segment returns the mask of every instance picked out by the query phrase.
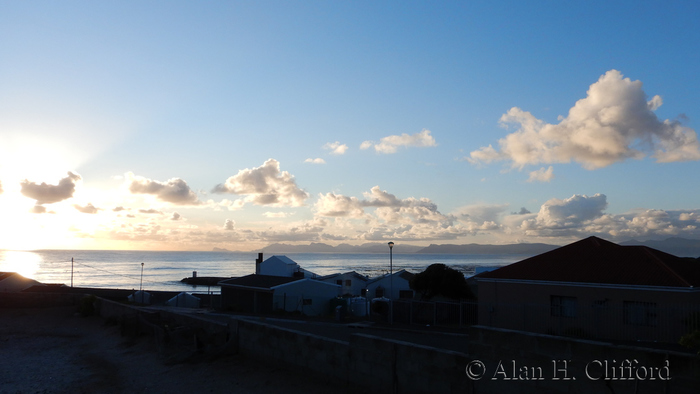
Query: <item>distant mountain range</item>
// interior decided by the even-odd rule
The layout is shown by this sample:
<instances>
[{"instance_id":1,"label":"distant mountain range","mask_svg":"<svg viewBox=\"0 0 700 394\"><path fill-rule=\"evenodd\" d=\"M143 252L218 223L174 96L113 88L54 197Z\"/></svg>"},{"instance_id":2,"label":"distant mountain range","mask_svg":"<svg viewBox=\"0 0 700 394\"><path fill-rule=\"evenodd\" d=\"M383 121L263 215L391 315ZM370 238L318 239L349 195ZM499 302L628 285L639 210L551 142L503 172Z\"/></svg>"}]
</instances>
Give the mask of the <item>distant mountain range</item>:
<instances>
[{"instance_id":1,"label":"distant mountain range","mask_svg":"<svg viewBox=\"0 0 700 394\"><path fill-rule=\"evenodd\" d=\"M700 240L696 240L674 237L663 240L654 240L642 241L632 240L620 243L620 245L643 245L655 249L680 257L700 257Z\"/></svg>"},{"instance_id":2,"label":"distant mountain range","mask_svg":"<svg viewBox=\"0 0 700 394\"><path fill-rule=\"evenodd\" d=\"M432 244L428 247L406 244L397 244L393 250L395 254L408 253L439 254L498 254L537 255L560 247L560 245L555 245L539 243L527 243L500 245L482 244L472 244L459 245L449 244ZM360 245L341 244L334 246L322 243L313 243L306 245L292 245L281 243L276 243L265 247L259 251L269 254L300 253L388 253L388 245L384 243L367 243ZM674 237L663 240L654 240L642 241L632 240L620 243L620 245L642 245L681 257L700 257L700 240L694 240ZM217 247L215 251L227 251Z\"/></svg>"}]
</instances>

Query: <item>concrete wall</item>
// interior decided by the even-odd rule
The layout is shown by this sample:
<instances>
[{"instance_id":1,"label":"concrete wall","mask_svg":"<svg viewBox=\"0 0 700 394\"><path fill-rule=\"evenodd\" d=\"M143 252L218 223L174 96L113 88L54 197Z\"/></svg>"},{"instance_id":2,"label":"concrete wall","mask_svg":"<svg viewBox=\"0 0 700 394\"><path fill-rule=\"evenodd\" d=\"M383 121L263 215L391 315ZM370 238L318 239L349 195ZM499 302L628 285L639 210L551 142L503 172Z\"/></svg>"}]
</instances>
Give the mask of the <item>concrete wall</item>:
<instances>
[{"instance_id":1,"label":"concrete wall","mask_svg":"<svg viewBox=\"0 0 700 394\"><path fill-rule=\"evenodd\" d=\"M0 308L41 308L65 306L78 306L83 298L88 296L87 294L69 293L0 293Z\"/></svg>"},{"instance_id":2,"label":"concrete wall","mask_svg":"<svg viewBox=\"0 0 700 394\"><path fill-rule=\"evenodd\" d=\"M486 370L482 378L474 381L475 393L543 393L636 393L640 394L671 393L697 393L700 386L700 358L692 354L613 345L608 343L573 339L501 329L473 326L469 330L469 352L471 357L482 362ZM665 370L655 372L656 379L651 380L651 374L641 380L633 374L630 380L626 374L636 373L642 366L648 369L661 368L667 365L670 379L665 380ZM625 359L638 370L619 368L627 365ZM540 376L533 368L542 368L542 379L532 379ZM527 371L529 380L524 379L523 371ZM605 361L609 368L605 370Z\"/></svg>"},{"instance_id":3,"label":"concrete wall","mask_svg":"<svg viewBox=\"0 0 700 394\"><path fill-rule=\"evenodd\" d=\"M423 393L467 392L470 383L463 371L469 359L465 354L360 334L351 335L349 342L330 339L299 331L280 328L273 325L245 320L233 320L231 329L240 353L269 362L275 362L284 367L306 373L310 372L338 380L340 387L345 387L347 383L369 389L374 392Z\"/></svg>"},{"instance_id":4,"label":"concrete wall","mask_svg":"<svg viewBox=\"0 0 700 394\"><path fill-rule=\"evenodd\" d=\"M232 318L228 323L206 319L196 315L183 315L168 311L155 311L102 300L98 309L103 317L139 324L139 332L152 333L160 351L169 354L161 342L182 344L178 354L212 354L238 353L308 375L310 379L338 380L338 386L345 389L357 387L359 392L430 393L602 393L696 393L700 383L700 358L692 354L611 345L607 343L580 340L502 329L474 326L469 331L469 354L445 350L361 334L351 335L349 341L334 340L300 331L282 328L264 322ZM623 360L634 360L636 365L659 369L667 365L668 375L657 374L657 379L603 379L603 367L590 369L593 379L585 375L585 367L596 361L622 364ZM485 369L480 379L470 379L464 369L478 361ZM529 380L520 379L522 366L529 374ZM534 367L542 370L541 379L535 379ZM497 374L499 362L503 373ZM665 381L661 376L672 378Z\"/></svg>"}]
</instances>

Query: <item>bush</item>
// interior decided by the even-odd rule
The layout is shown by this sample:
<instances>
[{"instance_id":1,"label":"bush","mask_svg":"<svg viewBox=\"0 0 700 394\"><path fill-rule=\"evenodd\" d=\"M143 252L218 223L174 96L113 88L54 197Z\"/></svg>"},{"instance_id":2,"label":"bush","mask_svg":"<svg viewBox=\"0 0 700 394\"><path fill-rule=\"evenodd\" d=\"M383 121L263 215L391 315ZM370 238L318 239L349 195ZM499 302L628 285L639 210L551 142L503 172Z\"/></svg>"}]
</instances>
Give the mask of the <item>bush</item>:
<instances>
[{"instance_id":1,"label":"bush","mask_svg":"<svg viewBox=\"0 0 700 394\"><path fill-rule=\"evenodd\" d=\"M95 314L95 303L97 299L94 295L84 296L80 301L80 304L78 310L81 316L85 317L90 316Z\"/></svg>"}]
</instances>

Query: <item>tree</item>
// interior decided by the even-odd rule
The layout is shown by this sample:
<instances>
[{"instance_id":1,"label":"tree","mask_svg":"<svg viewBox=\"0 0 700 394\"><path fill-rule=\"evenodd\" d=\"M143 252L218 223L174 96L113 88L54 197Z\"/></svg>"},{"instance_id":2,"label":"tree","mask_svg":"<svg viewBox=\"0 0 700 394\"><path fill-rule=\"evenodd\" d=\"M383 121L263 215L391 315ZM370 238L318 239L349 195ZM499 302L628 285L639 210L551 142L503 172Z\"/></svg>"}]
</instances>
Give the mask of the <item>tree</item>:
<instances>
[{"instance_id":1,"label":"tree","mask_svg":"<svg viewBox=\"0 0 700 394\"><path fill-rule=\"evenodd\" d=\"M456 270L443 264L431 264L426 270L415 275L411 280L410 285L413 290L420 294L422 299L429 300L436 296L442 296L453 299L459 299L474 298L463 274Z\"/></svg>"}]
</instances>

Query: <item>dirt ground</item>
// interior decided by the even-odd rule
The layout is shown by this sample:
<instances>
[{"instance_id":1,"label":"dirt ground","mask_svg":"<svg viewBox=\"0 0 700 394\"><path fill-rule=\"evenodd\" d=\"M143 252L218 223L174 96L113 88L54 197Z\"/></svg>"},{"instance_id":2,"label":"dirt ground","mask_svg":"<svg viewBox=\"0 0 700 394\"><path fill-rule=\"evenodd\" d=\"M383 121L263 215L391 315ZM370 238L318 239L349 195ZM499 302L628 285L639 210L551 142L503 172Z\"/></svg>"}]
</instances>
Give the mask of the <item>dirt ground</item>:
<instances>
[{"instance_id":1,"label":"dirt ground","mask_svg":"<svg viewBox=\"0 0 700 394\"><path fill-rule=\"evenodd\" d=\"M0 393L205 393L299 393L356 392L340 383L318 377L310 377L236 355L222 357L213 360L172 363L157 353L152 337L144 336L135 338L122 337L118 326L108 324L98 316L82 317L75 313L75 307L40 309L0 309Z\"/></svg>"}]
</instances>

